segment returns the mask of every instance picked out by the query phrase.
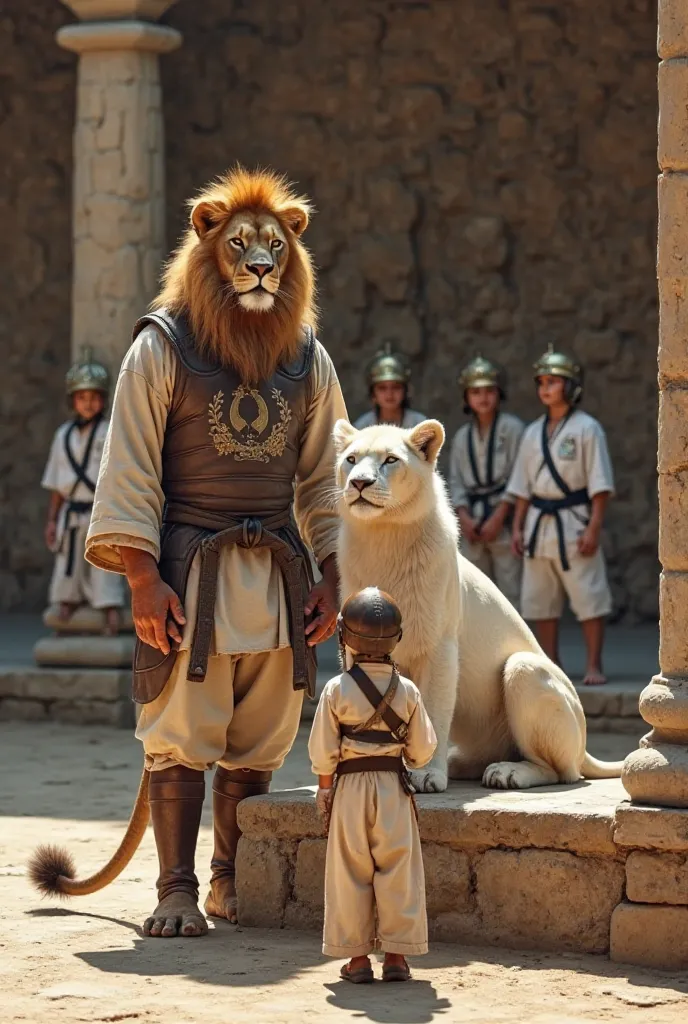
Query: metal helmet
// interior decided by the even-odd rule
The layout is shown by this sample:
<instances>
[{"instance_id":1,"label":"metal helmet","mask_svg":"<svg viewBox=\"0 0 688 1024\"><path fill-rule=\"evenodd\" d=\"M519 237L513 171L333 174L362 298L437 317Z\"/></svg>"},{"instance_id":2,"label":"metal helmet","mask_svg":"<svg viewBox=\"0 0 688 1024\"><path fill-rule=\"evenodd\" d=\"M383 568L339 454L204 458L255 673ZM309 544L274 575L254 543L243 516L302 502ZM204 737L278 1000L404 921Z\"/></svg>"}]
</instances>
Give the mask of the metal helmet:
<instances>
[{"instance_id":1,"label":"metal helmet","mask_svg":"<svg viewBox=\"0 0 688 1024\"><path fill-rule=\"evenodd\" d=\"M396 382L408 384L410 377L410 370L403 356L395 352L389 342L375 355L368 367L368 387L373 388L376 384L384 382Z\"/></svg>"},{"instance_id":2,"label":"metal helmet","mask_svg":"<svg viewBox=\"0 0 688 1024\"><path fill-rule=\"evenodd\" d=\"M583 382L583 368L573 357L563 352L555 352L550 342L547 350L536 362L533 366L535 380L544 375L557 376L564 378L567 383L565 389L565 396L570 403L575 404L582 398Z\"/></svg>"},{"instance_id":3,"label":"metal helmet","mask_svg":"<svg viewBox=\"0 0 688 1024\"><path fill-rule=\"evenodd\" d=\"M479 354L463 368L458 379L459 386L464 397L464 411L467 415L471 411L466 401L466 392L467 388L497 387L502 400L506 399L505 378L504 372L501 367Z\"/></svg>"},{"instance_id":4,"label":"metal helmet","mask_svg":"<svg viewBox=\"0 0 688 1024\"><path fill-rule=\"evenodd\" d=\"M94 359L92 349L84 346L81 358L72 365L66 375L65 382L67 395L70 396L79 391L88 390L94 390L107 393L110 387L110 381L108 369Z\"/></svg>"},{"instance_id":5,"label":"metal helmet","mask_svg":"<svg viewBox=\"0 0 688 1024\"><path fill-rule=\"evenodd\" d=\"M401 615L399 608L390 596L376 587L368 587L346 600L338 617L338 628L340 643L347 646L356 653L384 657L388 656L394 649L402 636Z\"/></svg>"}]
</instances>

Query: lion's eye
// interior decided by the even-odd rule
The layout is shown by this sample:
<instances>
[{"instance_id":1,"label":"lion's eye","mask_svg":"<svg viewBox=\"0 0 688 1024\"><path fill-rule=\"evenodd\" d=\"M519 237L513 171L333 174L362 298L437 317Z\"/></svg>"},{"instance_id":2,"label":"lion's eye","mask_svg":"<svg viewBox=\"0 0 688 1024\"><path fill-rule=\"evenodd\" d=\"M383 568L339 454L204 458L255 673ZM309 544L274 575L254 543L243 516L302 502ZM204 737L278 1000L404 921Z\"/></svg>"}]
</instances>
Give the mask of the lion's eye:
<instances>
[{"instance_id":1,"label":"lion's eye","mask_svg":"<svg viewBox=\"0 0 688 1024\"><path fill-rule=\"evenodd\" d=\"M391 455L384 460L384 464L386 465L395 463L399 461L400 460L396 457Z\"/></svg>"},{"instance_id":2,"label":"lion's eye","mask_svg":"<svg viewBox=\"0 0 688 1024\"><path fill-rule=\"evenodd\" d=\"M271 243L271 249L275 251L279 250L283 247L284 243L280 239L274 238Z\"/></svg>"},{"instance_id":3,"label":"lion's eye","mask_svg":"<svg viewBox=\"0 0 688 1024\"><path fill-rule=\"evenodd\" d=\"M238 249L243 251L245 247L243 241L240 237L234 237L229 240L229 244Z\"/></svg>"},{"instance_id":4,"label":"lion's eye","mask_svg":"<svg viewBox=\"0 0 688 1024\"><path fill-rule=\"evenodd\" d=\"M355 464L357 458L353 455L348 455L346 461L351 464Z\"/></svg>"}]
</instances>

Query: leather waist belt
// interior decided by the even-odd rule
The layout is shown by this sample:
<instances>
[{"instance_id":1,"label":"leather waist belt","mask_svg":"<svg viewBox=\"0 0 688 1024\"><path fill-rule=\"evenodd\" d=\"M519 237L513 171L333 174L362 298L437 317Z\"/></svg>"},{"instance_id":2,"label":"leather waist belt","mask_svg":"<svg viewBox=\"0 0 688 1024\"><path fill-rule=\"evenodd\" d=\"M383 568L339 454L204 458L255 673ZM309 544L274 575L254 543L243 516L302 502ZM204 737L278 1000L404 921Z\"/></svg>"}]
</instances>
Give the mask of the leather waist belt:
<instances>
[{"instance_id":1,"label":"leather waist belt","mask_svg":"<svg viewBox=\"0 0 688 1024\"><path fill-rule=\"evenodd\" d=\"M531 504L539 513L527 545L528 556L532 558L535 554L539 529L544 516L549 516L554 518L556 526L560 561L563 570L567 572L570 568L567 556L563 525L560 514L562 510L590 504L589 494L586 487L569 493L564 497L557 499L546 498L535 495L531 496Z\"/></svg>"},{"instance_id":2,"label":"leather waist belt","mask_svg":"<svg viewBox=\"0 0 688 1024\"><path fill-rule=\"evenodd\" d=\"M280 568L284 580L294 669L294 689L305 689L310 691L305 632L303 578L306 571L306 556L273 531L292 525L291 512L287 511L266 518L250 517L242 519L229 519L227 527L204 539L200 545L201 562L196 621L191 650L187 678L191 681L202 681L206 675L214 621L219 557L222 548L233 545L249 548L267 547L271 550Z\"/></svg>"},{"instance_id":3,"label":"leather waist belt","mask_svg":"<svg viewBox=\"0 0 688 1024\"><path fill-rule=\"evenodd\" d=\"M413 796L414 792L408 772L401 757L397 757L381 755L382 756L358 757L340 761L336 770L337 776L367 772L389 772L397 774L403 789L409 796Z\"/></svg>"},{"instance_id":4,"label":"leather waist belt","mask_svg":"<svg viewBox=\"0 0 688 1024\"><path fill-rule=\"evenodd\" d=\"M390 731L373 729L358 729L354 726L340 725L340 735L344 737L365 743L376 744L399 744L400 740L393 735Z\"/></svg>"}]
</instances>

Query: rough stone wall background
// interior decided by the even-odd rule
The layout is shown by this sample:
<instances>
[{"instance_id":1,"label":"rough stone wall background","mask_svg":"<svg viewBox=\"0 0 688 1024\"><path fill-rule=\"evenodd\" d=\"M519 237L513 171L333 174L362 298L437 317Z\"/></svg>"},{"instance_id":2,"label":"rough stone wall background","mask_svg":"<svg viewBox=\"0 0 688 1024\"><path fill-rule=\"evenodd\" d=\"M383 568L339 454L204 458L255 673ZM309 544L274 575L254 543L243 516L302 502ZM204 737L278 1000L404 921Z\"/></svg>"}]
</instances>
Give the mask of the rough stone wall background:
<instances>
[{"instance_id":1,"label":"rough stone wall background","mask_svg":"<svg viewBox=\"0 0 688 1024\"><path fill-rule=\"evenodd\" d=\"M391 0L294 0L277 5L266 0L208 0L202 5L180 0L166 19L185 35L182 50L161 59L167 147L168 243L182 230L184 201L199 185L235 160L279 166L311 195L319 211L307 235L319 268L324 340L336 362L352 414L366 406L361 366L385 338L398 341L413 359L416 407L443 420L451 436L463 420L455 382L459 364L478 350L503 362L511 379L509 407L528 420L537 414L529 366L549 340L574 350L589 368L585 406L608 430L619 494L609 514L608 549L617 610L632 617L656 615L656 291L654 270L656 206L656 12L653 0L572 0L566 5L518 0L395 2ZM71 132L74 104L74 59L54 44L54 30L70 16L55 0L39 0L29 17L19 0L7 0L0 23L0 44L9 61L0 74L0 129L5 146L3 210L19 241L3 250L9 266L0 283L5 292L0 315L5 362L0 419L1 606L40 607L50 561L40 549L42 503L36 489L51 432L62 417L61 380L68 359Z\"/></svg>"},{"instance_id":2,"label":"rough stone wall background","mask_svg":"<svg viewBox=\"0 0 688 1024\"><path fill-rule=\"evenodd\" d=\"M0 609L43 607L51 559L42 542L46 499L38 487L54 429L67 417L62 388L70 349L71 251L71 145L76 79L74 58L58 47L53 39L59 27L72 19L67 8L52 0L3 0L0 16L0 221L2 225L0 288Z\"/></svg>"}]
</instances>

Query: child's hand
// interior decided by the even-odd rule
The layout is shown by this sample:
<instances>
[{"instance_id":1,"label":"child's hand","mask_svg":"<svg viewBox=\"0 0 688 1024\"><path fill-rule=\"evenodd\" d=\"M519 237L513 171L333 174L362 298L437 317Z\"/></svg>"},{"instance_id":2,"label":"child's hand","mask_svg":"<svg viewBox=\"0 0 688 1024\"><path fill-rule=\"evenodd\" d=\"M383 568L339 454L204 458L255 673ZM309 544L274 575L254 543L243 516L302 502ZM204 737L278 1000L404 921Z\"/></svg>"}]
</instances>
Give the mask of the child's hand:
<instances>
[{"instance_id":1,"label":"child's hand","mask_svg":"<svg viewBox=\"0 0 688 1024\"><path fill-rule=\"evenodd\" d=\"M523 530L514 530L512 534L511 549L512 554L517 557L522 558L524 554Z\"/></svg>"},{"instance_id":2,"label":"child's hand","mask_svg":"<svg viewBox=\"0 0 688 1024\"><path fill-rule=\"evenodd\" d=\"M496 509L482 526L479 531L479 539L484 543L492 543L498 538L503 526L503 517L500 511Z\"/></svg>"},{"instance_id":3,"label":"child's hand","mask_svg":"<svg viewBox=\"0 0 688 1024\"><path fill-rule=\"evenodd\" d=\"M577 546L579 553L583 556L590 556L594 555L598 548L600 543L600 527L591 522L582 534L578 537Z\"/></svg>"},{"instance_id":4,"label":"child's hand","mask_svg":"<svg viewBox=\"0 0 688 1024\"><path fill-rule=\"evenodd\" d=\"M330 787L326 788L320 787L317 792L316 797L316 807L320 815L324 822L326 829L329 828L329 822L331 813L334 794L334 788Z\"/></svg>"},{"instance_id":5,"label":"child's hand","mask_svg":"<svg viewBox=\"0 0 688 1024\"><path fill-rule=\"evenodd\" d=\"M46 523L44 534L44 537L47 548L51 551L54 549L56 541L56 536L57 530L55 521L52 520Z\"/></svg>"},{"instance_id":6,"label":"child's hand","mask_svg":"<svg viewBox=\"0 0 688 1024\"><path fill-rule=\"evenodd\" d=\"M458 517L462 536L471 544L477 543L479 539L479 532L474 520L465 508L461 507L458 510Z\"/></svg>"}]
</instances>

